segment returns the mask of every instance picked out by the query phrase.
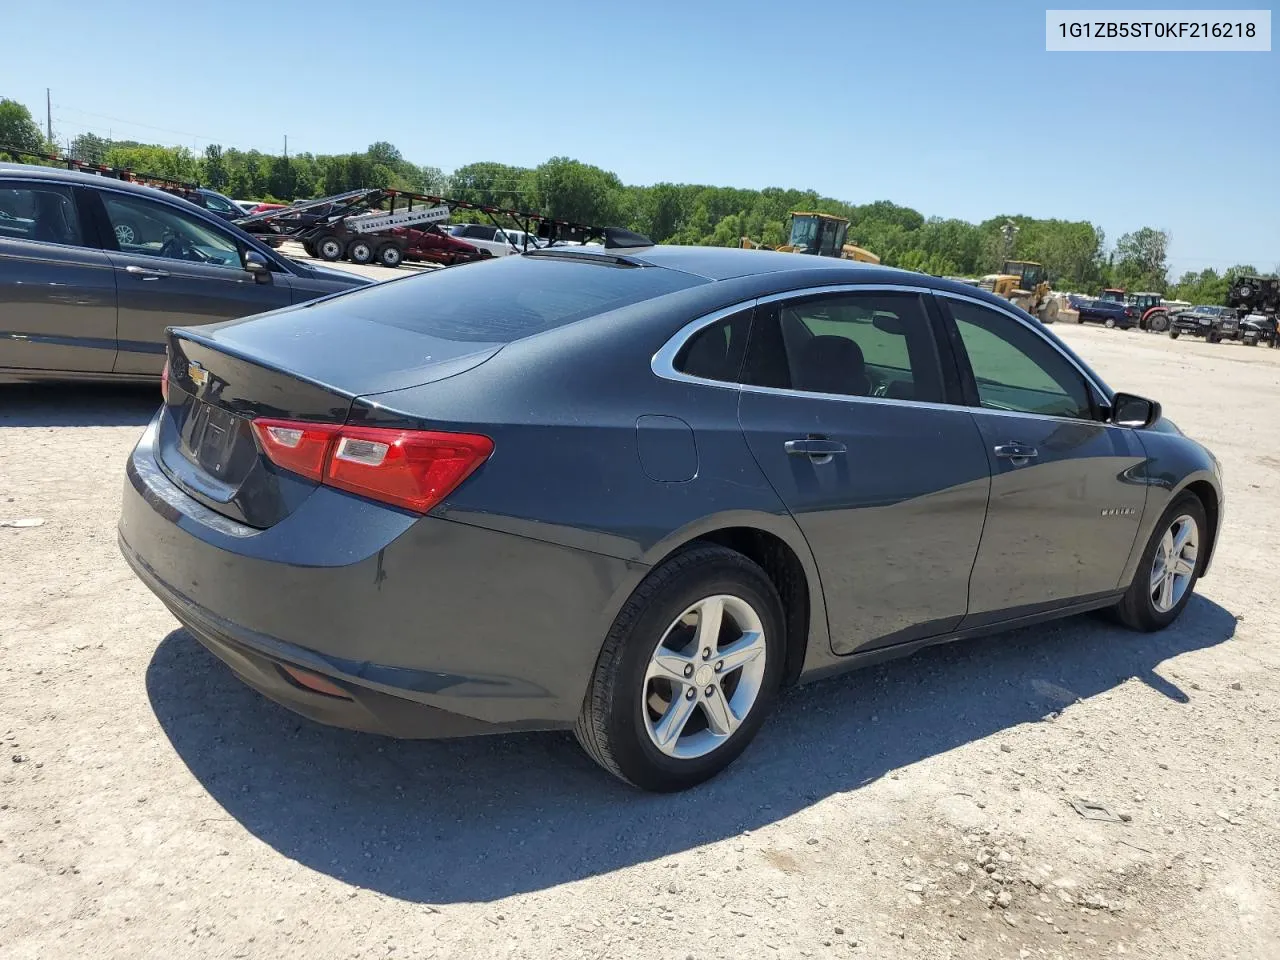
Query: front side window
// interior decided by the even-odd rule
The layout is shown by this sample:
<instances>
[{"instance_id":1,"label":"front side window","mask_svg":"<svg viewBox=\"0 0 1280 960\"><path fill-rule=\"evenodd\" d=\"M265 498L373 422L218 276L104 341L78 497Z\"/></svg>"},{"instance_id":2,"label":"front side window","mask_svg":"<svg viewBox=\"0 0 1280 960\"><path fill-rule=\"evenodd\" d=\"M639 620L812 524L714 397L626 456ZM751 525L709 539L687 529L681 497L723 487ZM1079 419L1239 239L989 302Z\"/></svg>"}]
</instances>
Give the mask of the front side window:
<instances>
[{"instance_id":1,"label":"front side window","mask_svg":"<svg viewBox=\"0 0 1280 960\"><path fill-rule=\"evenodd\" d=\"M979 405L989 409L1082 419L1093 419L1089 392L1084 379L1071 362L1048 342L1015 319L995 310L972 303L944 298L954 319L976 383Z\"/></svg>"},{"instance_id":2,"label":"front side window","mask_svg":"<svg viewBox=\"0 0 1280 960\"><path fill-rule=\"evenodd\" d=\"M238 246L233 240L199 219L173 207L146 198L103 191L102 196L109 221L120 252L202 263L239 270L243 269Z\"/></svg>"},{"instance_id":3,"label":"front side window","mask_svg":"<svg viewBox=\"0 0 1280 960\"><path fill-rule=\"evenodd\" d=\"M84 245L83 235L71 190L59 184L0 182L0 238L35 241L67 245Z\"/></svg>"},{"instance_id":4,"label":"front side window","mask_svg":"<svg viewBox=\"0 0 1280 960\"><path fill-rule=\"evenodd\" d=\"M911 293L862 293L855 292L815 296L772 304L760 310L742 381L756 385L828 394L937 402L945 400L936 342L920 295Z\"/></svg>"}]
</instances>

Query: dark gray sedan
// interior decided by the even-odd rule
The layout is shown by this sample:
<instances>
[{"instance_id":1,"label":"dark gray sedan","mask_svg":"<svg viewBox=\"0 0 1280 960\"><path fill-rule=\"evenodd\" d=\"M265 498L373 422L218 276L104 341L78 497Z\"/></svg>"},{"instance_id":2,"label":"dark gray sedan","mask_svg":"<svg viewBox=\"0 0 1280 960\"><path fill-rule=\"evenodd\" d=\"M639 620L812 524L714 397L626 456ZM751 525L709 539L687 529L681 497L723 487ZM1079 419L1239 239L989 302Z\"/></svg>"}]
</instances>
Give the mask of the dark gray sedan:
<instances>
[{"instance_id":1,"label":"dark gray sedan","mask_svg":"<svg viewBox=\"0 0 1280 960\"><path fill-rule=\"evenodd\" d=\"M781 687L932 644L1107 607L1137 631L1165 628L1181 614L1212 557L1224 507L1219 462L1163 418L1156 402L1113 391L1043 325L1003 300L961 284L881 267L783 253L680 247L543 250L416 276L247 320L171 330L166 400L129 458L119 533L123 555L186 627L252 687L321 722L404 737L454 736L509 730L571 728L602 767L643 789L680 790L716 774L748 745Z\"/></svg>"},{"instance_id":2,"label":"dark gray sedan","mask_svg":"<svg viewBox=\"0 0 1280 960\"><path fill-rule=\"evenodd\" d=\"M208 322L255 314L371 283L366 278L291 261L210 211L165 192L107 177L29 165L0 164L0 382L59 379L131 381L158 379L163 361L166 326L180 322Z\"/></svg>"}]
</instances>

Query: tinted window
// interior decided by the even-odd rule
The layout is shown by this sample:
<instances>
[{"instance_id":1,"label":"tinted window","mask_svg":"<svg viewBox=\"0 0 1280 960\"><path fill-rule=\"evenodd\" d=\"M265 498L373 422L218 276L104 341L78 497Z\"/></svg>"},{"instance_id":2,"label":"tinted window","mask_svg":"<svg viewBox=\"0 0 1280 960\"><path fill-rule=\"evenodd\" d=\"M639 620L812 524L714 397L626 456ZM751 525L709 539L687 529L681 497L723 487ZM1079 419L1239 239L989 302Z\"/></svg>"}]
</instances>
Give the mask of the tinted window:
<instances>
[{"instance_id":1,"label":"tinted window","mask_svg":"<svg viewBox=\"0 0 1280 960\"><path fill-rule=\"evenodd\" d=\"M703 278L655 267L620 267L541 256L499 258L431 272L407 279L367 287L343 297L343 308L353 316L451 340L492 343L510 342L582 319L707 282Z\"/></svg>"},{"instance_id":2,"label":"tinted window","mask_svg":"<svg viewBox=\"0 0 1280 960\"><path fill-rule=\"evenodd\" d=\"M206 206L211 210L221 213L226 213L237 215L240 213L237 207L227 200L215 194L209 194L207 193L202 195Z\"/></svg>"},{"instance_id":3,"label":"tinted window","mask_svg":"<svg viewBox=\"0 0 1280 960\"><path fill-rule=\"evenodd\" d=\"M742 380L757 385L852 396L879 396L895 399L943 402L943 386L935 340L921 298L915 294L842 293L774 304L760 311Z\"/></svg>"},{"instance_id":4,"label":"tinted window","mask_svg":"<svg viewBox=\"0 0 1280 960\"><path fill-rule=\"evenodd\" d=\"M101 195L119 249L124 252L223 266L238 270L243 270L237 243L202 220L174 207L144 198L104 191Z\"/></svg>"},{"instance_id":5,"label":"tinted window","mask_svg":"<svg viewBox=\"0 0 1280 960\"><path fill-rule=\"evenodd\" d=\"M675 369L691 376L723 382L736 382L741 368L750 327L751 310L746 310L715 323L696 333L680 352L674 364Z\"/></svg>"},{"instance_id":6,"label":"tinted window","mask_svg":"<svg viewBox=\"0 0 1280 960\"><path fill-rule=\"evenodd\" d=\"M990 309L962 301L946 300L958 328L976 383L980 406L993 409L1086 419L1092 419L1091 403L1085 382L1073 365L1047 341L1011 317Z\"/></svg>"},{"instance_id":7,"label":"tinted window","mask_svg":"<svg viewBox=\"0 0 1280 960\"><path fill-rule=\"evenodd\" d=\"M20 184L12 183L0 183L0 238L30 240L69 245L83 245L83 236L70 189L54 184Z\"/></svg>"}]
</instances>

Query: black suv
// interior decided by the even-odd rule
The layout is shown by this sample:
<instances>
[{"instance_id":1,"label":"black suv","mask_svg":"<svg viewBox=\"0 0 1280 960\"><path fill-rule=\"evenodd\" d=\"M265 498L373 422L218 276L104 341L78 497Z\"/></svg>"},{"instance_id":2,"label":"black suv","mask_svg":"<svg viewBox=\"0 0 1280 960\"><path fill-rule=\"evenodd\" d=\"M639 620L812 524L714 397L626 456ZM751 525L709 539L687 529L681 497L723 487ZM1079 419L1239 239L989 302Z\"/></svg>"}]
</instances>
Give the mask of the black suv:
<instances>
[{"instance_id":1,"label":"black suv","mask_svg":"<svg viewBox=\"0 0 1280 960\"><path fill-rule=\"evenodd\" d=\"M291 261L212 212L170 193L102 176L38 166L0 163L0 376L0 382L53 379L148 380L161 376L165 328L172 323L207 323L247 316L368 284L366 277Z\"/></svg>"},{"instance_id":2,"label":"black suv","mask_svg":"<svg viewBox=\"0 0 1280 960\"><path fill-rule=\"evenodd\" d=\"M1238 312L1235 308L1221 306L1199 305L1188 310L1177 313L1170 319L1169 336L1175 340L1182 334L1204 337L1209 343L1216 343L1224 339L1240 339L1241 330Z\"/></svg>"}]
</instances>

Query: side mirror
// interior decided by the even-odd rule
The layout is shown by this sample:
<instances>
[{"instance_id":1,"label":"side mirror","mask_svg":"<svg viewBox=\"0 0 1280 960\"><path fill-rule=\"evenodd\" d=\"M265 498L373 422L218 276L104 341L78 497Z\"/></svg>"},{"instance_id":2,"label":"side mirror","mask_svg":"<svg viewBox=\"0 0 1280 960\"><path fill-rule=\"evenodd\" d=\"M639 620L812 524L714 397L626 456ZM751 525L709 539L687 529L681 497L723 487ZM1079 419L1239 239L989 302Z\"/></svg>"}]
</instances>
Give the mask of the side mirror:
<instances>
[{"instance_id":1,"label":"side mirror","mask_svg":"<svg viewBox=\"0 0 1280 960\"><path fill-rule=\"evenodd\" d=\"M243 257L243 264L246 271L254 275L256 282L261 283L271 283L272 279L270 265L266 258L256 250L247 250Z\"/></svg>"},{"instance_id":2,"label":"side mirror","mask_svg":"<svg viewBox=\"0 0 1280 960\"><path fill-rule=\"evenodd\" d=\"M1127 393L1117 393L1113 396L1109 421L1119 426L1134 428L1142 428L1147 427L1159 420L1162 412L1158 402Z\"/></svg>"}]
</instances>

